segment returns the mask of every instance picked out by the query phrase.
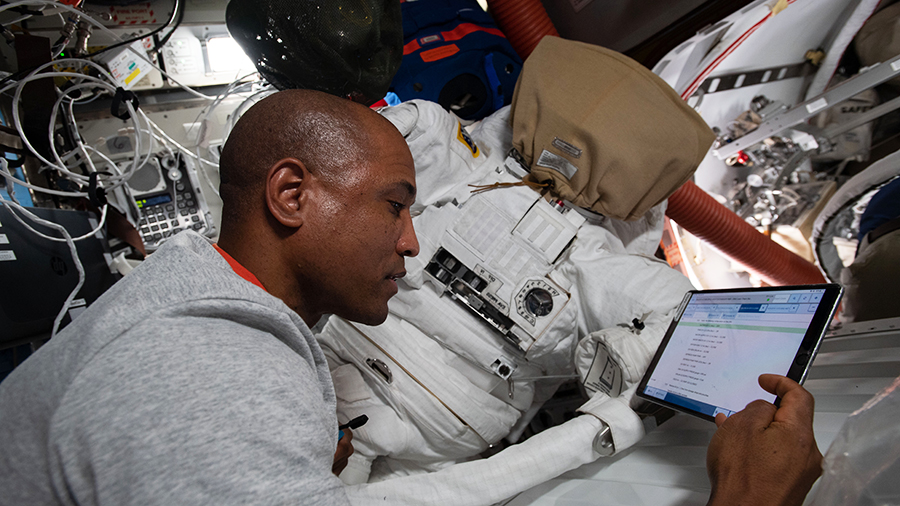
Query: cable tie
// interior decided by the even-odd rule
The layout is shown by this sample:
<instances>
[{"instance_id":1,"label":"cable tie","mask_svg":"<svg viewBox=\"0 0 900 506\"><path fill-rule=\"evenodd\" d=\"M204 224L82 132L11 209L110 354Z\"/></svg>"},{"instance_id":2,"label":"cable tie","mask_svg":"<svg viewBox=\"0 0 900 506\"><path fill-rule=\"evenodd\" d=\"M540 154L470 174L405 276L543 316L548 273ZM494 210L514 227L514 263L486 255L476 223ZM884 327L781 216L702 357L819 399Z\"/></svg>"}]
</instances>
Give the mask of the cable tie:
<instances>
[{"instance_id":1,"label":"cable tie","mask_svg":"<svg viewBox=\"0 0 900 506\"><path fill-rule=\"evenodd\" d=\"M111 114L116 117L123 120L127 120L129 116L127 109L123 108L123 103L127 101L131 102L134 109L137 110L139 106L139 101L136 95L132 92L121 87L117 87L111 105Z\"/></svg>"},{"instance_id":2,"label":"cable tie","mask_svg":"<svg viewBox=\"0 0 900 506\"><path fill-rule=\"evenodd\" d=\"M108 172L94 172L89 175L89 181L88 196L90 201L95 207L100 208L107 204L106 190L98 185L98 177L101 175L111 176L112 174Z\"/></svg>"},{"instance_id":3,"label":"cable tie","mask_svg":"<svg viewBox=\"0 0 900 506\"><path fill-rule=\"evenodd\" d=\"M536 191L540 191L551 188L552 184L548 182L543 183L541 182L536 182L528 180L522 180L517 182L498 182L488 185L467 185L471 188L474 188L469 192L476 194L500 188L506 188L520 186L526 186Z\"/></svg>"}]
</instances>

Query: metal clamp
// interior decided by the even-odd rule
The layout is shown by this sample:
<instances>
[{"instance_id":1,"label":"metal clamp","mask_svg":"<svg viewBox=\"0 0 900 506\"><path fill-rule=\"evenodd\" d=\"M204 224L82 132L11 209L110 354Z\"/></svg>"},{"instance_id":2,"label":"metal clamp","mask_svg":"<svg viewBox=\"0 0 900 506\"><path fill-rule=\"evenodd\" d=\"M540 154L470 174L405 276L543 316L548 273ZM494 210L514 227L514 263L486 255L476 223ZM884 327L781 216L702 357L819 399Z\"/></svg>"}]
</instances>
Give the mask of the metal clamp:
<instances>
[{"instance_id":1,"label":"metal clamp","mask_svg":"<svg viewBox=\"0 0 900 506\"><path fill-rule=\"evenodd\" d=\"M373 358L366 359L366 364L380 376L389 384L393 383L392 382L392 374L390 369L386 363L379 359Z\"/></svg>"},{"instance_id":2,"label":"metal clamp","mask_svg":"<svg viewBox=\"0 0 900 506\"><path fill-rule=\"evenodd\" d=\"M802 123L822 111L892 78L900 74L900 55L890 60L871 67L867 71L837 85L818 96L801 103L782 113L768 118L756 129L730 143L720 146L712 151L720 159L724 160L742 150L778 133Z\"/></svg>"},{"instance_id":3,"label":"metal clamp","mask_svg":"<svg viewBox=\"0 0 900 506\"><path fill-rule=\"evenodd\" d=\"M615 452L615 448L610 428L606 423L601 421L602 427L601 429L595 437L592 445L595 452L606 457L613 455Z\"/></svg>"}]
</instances>

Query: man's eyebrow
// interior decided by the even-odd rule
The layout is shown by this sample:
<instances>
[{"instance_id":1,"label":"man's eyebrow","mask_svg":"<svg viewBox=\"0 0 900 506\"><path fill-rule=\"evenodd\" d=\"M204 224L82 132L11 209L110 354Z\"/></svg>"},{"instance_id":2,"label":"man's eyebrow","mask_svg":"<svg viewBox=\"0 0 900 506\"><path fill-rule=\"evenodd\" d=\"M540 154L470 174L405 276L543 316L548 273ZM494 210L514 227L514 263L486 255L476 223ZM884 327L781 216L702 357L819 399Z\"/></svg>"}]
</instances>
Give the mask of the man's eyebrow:
<instances>
[{"instance_id":1,"label":"man's eyebrow","mask_svg":"<svg viewBox=\"0 0 900 506\"><path fill-rule=\"evenodd\" d=\"M416 196L416 188L410 183L406 181L404 181L400 183L406 190L411 198L414 200Z\"/></svg>"},{"instance_id":2,"label":"man's eyebrow","mask_svg":"<svg viewBox=\"0 0 900 506\"><path fill-rule=\"evenodd\" d=\"M408 181L399 181L392 184L386 188L384 193L390 193L396 191L405 192L411 200L415 200L416 194L416 187Z\"/></svg>"}]
</instances>

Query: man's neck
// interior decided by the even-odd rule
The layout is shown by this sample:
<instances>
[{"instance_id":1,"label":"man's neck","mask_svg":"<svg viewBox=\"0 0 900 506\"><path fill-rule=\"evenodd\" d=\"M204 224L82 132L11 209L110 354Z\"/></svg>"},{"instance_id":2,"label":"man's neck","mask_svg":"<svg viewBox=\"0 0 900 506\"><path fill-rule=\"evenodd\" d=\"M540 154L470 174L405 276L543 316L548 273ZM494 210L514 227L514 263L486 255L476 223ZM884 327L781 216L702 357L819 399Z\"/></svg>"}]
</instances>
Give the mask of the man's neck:
<instances>
[{"instance_id":1,"label":"man's neck","mask_svg":"<svg viewBox=\"0 0 900 506\"><path fill-rule=\"evenodd\" d=\"M286 259L282 257L279 247L266 247L266 245L283 244L283 242L268 241L264 238L256 237L252 234L228 234L223 230L217 245L258 279L266 291L280 299L300 316L309 327L314 326L322 315L310 312L307 305L303 303L302 292L299 288Z\"/></svg>"}]
</instances>

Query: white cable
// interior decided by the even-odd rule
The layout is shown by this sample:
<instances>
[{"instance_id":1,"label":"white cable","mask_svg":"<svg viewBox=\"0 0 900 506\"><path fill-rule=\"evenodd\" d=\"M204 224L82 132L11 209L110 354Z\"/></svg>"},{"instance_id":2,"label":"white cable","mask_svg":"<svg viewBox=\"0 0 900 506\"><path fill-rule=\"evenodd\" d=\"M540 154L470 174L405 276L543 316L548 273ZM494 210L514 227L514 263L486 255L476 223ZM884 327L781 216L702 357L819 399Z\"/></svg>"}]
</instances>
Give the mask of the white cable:
<instances>
[{"instance_id":1,"label":"white cable","mask_svg":"<svg viewBox=\"0 0 900 506\"><path fill-rule=\"evenodd\" d=\"M202 158L199 154L195 154L179 143L167 135L160 127L150 120L145 116L145 118L151 126L157 130L162 135L166 141L170 143L183 153L197 160L200 166L198 169L201 174L209 185L210 188L217 197L221 198L218 190L211 180L207 172L201 164L206 163L212 165L214 164Z\"/></svg>"},{"instance_id":2,"label":"white cable","mask_svg":"<svg viewBox=\"0 0 900 506\"><path fill-rule=\"evenodd\" d=\"M65 93L61 93L59 98L53 107L49 124L52 125L48 132L51 150L58 164L57 169L65 166L57 152L52 126L56 124L57 113L63 101L67 99L68 93L82 89L97 86L94 84L81 84L70 87ZM89 177L66 170L59 170L62 172L79 181L84 182L88 181ZM68 118L73 122L73 127L77 132L77 125L74 121L74 101L69 100L69 105L70 113ZM126 175L110 178L108 182L117 182L124 179L128 179L132 171L128 171ZM77 145L77 149L84 152L84 144L80 139L76 139ZM96 172L90 159L85 153L86 158L85 161L92 168L91 172ZM136 158L140 157L139 151L136 151ZM140 141L136 140L136 144Z\"/></svg>"},{"instance_id":3,"label":"white cable","mask_svg":"<svg viewBox=\"0 0 900 506\"><path fill-rule=\"evenodd\" d=\"M33 80L52 77L61 77L76 78L78 83L61 94L52 111L52 120L48 126L48 135L55 164L37 152L26 137L22 128L18 107L13 107L13 120L19 134L27 148L45 165L62 173L77 182L84 183L89 181L89 176L70 171L57 152L53 132L59 108L62 102L68 99L70 107L75 99L69 99L68 95L78 90L88 88L100 88L110 93L114 93L118 85L109 73L100 66L90 60L67 58L45 64L35 69L24 78L3 88L0 93L15 87L14 103L18 105L25 85ZM146 157L141 157L141 129L131 103L126 101L124 105L130 114L134 127L136 146L131 168L120 175L115 175L105 182L112 183L111 189L118 187L134 173L146 164L152 155L152 142L147 143L148 152ZM65 10L84 17L91 23L117 40L121 38L85 13L68 6L45 0L26 0L0 6L0 12L22 5L46 5ZM77 63L90 66L97 70L108 82L83 74L66 72L49 72L37 75L40 71L51 65L64 63ZM230 84L226 92L214 98L197 92L173 80L177 84L194 95L206 99L212 100L217 104L237 88L242 88L251 83L237 84L248 76L245 76ZM31 185L14 178L11 174L4 174L5 178L24 185L32 190L57 195L84 196L84 192L60 192ZM203 164L217 166L216 162L211 162L179 145L184 153L197 158L206 181L212 184L208 174L204 171ZM86 154L85 164L93 165L83 143L78 139L77 149ZM130 48L125 47L156 68L159 68L142 55ZM149 118L142 114L149 126ZM95 93L91 101L99 95Z\"/></svg>"},{"instance_id":4,"label":"white cable","mask_svg":"<svg viewBox=\"0 0 900 506\"><path fill-rule=\"evenodd\" d=\"M82 154L84 162L88 165L88 170L91 174L98 172L80 137L77 133L78 131L74 111L74 101L69 99L68 106L68 116L64 118L69 124L69 126L75 134L73 136L76 142L76 149L71 150ZM60 97L55 104L52 110L52 114L50 122L51 125L55 124L56 118L56 112L69 92L68 90L60 95ZM55 136L50 135L51 146L51 150L57 160L61 162L57 153L55 143ZM109 178L107 181L113 180L113 178Z\"/></svg>"},{"instance_id":5,"label":"white cable","mask_svg":"<svg viewBox=\"0 0 900 506\"><path fill-rule=\"evenodd\" d=\"M31 14L27 14L16 18L15 18L11 20L4 23L3 26L6 27L10 26L14 24L19 23L22 21L24 21L33 17Z\"/></svg>"},{"instance_id":6,"label":"white cable","mask_svg":"<svg viewBox=\"0 0 900 506\"><path fill-rule=\"evenodd\" d=\"M41 192L52 195L67 197L88 197L87 192L77 192L54 190L36 186L17 178L11 174L6 172L0 171L0 176L4 177L7 181L15 183L32 190Z\"/></svg>"},{"instance_id":7,"label":"white cable","mask_svg":"<svg viewBox=\"0 0 900 506\"><path fill-rule=\"evenodd\" d=\"M160 127L156 123L149 119L143 111L139 111L143 118L153 130L154 128L160 137L177 149L191 156L195 156L190 150L179 143L172 138Z\"/></svg>"},{"instance_id":8,"label":"white cable","mask_svg":"<svg viewBox=\"0 0 900 506\"><path fill-rule=\"evenodd\" d=\"M198 169L201 174L206 181L210 188L217 197L221 200L221 196L216 184L212 182L207 170L203 167L201 163ZM198 157L199 160L204 161L203 159Z\"/></svg>"},{"instance_id":9,"label":"white cable","mask_svg":"<svg viewBox=\"0 0 900 506\"><path fill-rule=\"evenodd\" d=\"M151 136L159 145L161 148L165 149L168 155L173 158L177 155L176 154L165 140L164 138L154 132L153 133L152 127L146 130L142 129L141 132L144 132Z\"/></svg>"},{"instance_id":10,"label":"white cable","mask_svg":"<svg viewBox=\"0 0 900 506\"><path fill-rule=\"evenodd\" d=\"M109 207L109 204L104 204L100 211L100 224L93 230L81 236L72 239L73 242L81 241L96 234L101 230L106 223L106 212ZM37 236L50 241L65 242L65 239L50 236L40 232L27 223L10 209L10 214L22 224L26 228ZM0 202L4 203L13 202L24 214L31 215L19 202L6 200L0 197ZM5 158L0 159L0 169L9 173L9 168Z\"/></svg>"},{"instance_id":11,"label":"white cable","mask_svg":"<svg viewBox=\"0 0 900 506\"><path fill-rule=\"evenodd\" d=\"M50 161L37 152L28 139L23 129L18 106L13 108L13 123L25 146L40 160L49 167L65 174L77 182L85 183L89 182L90 177L70 171L65 165L57 152L53 132L59 108L63 100L66 100L69 93L87 88L98 88L114 93L116 88L99 79L79 73L61 72L49 72L38 74L43 69L56 63L69 62L77 62L89 65L99 71L101 76L106 77L109 81L114 82L112 78L103 68L91 61L76 59L65 59L55 62L51 62L38 67L22 80L4 88L0 93L14 86L17 88L12 102L18 105L25 84L33 80L51 77L76 77L82 81L89 81L74 85L63 93L53 107L48 128L48 136L56 163ZM114 189L122 185L136 171L143 167L152 155L152 142L147 142L147 154L143 158L141 154L142 142L141 137L140 118L129 101L125 101L124 104L129 113L136 131L135 138L135 156L129 169L120 175L111 176L106 182L112 185L106 189ZM86 196L85 192L61 192L31 185L15 178L10 174L1 174L6 178L33 190L60 196ZM79 149L83 149L83 143L77 139ZM74 99L70 99L70 107ZM88 164L92 165L88 156Z\"/></svg>"},{"instance_id":12,"label":"white cable","mask_svg":"<svg viewBox=\"0 0 900 506\"><path fill-rule=\"evenodd\" d=\"M136 206L131 188L126 184L124 184L119 187L110 188L110 192L116 189L122 189L126 196L126 202L122 205L127 207L133 216L139 216L140 214L139 210ZM91 145L85 145L85 148L91 151L107 163L111 171L118 173L120 175L122 174L121 170L115 162ZM128 221L133 221L130 216ZM126 214L125 211L120 211ZM115 205L113 207L118 209Z\"/></svg>"},{"instance_id":13,"label":"white cable","mask_svg":"<svg viewBox=\"0 0 900 506\"><path fill-rule=\"evenodd\" d=\"M74 243L91 237L95 235L102 229L105 224L107 214L108 204L104 204L101 210L101 219L97 227L90 232L75 238L70 238ZM33 228L20 217L13 212L10 213L25 227L31 232L44 239L56 242L66 242L66 239L53 237L45 234ZM11 202L1 198L0 201ZM23 209L25 208L18 204L17 204Z\"/></svg>"},{"instance_id":14,"label":"white cable","mask_svg":"<svg viewBox=\"0 0 900 506\"><path fill-rule=\"evenodd\" d=\"M0 160L0 172L4 175L12 175L8 165L8 160L3 156ZM10 183L6 185L8 195L11 200L17 204L20 204L15 194L15 184Z\"/></svg>"},{"instance_id":15,"label":"white cable","mask_svg":"<svg viewBox=\"0 0 900 506\"><path fill-rule=\"evenodd\" d=\"M257 73L253 73L238 78L226 87L207 108L202 120L200 120L200 129L196 146L196 152L192 152L169 136L157 125L153 122L142 112L143 118L173 145L180 151L194 158L199 164L198 170L216 196L221 198L217 187L211 179L207 170L203 165L205 164L218 169L218 163L207 160L200 153L200 142L203 136L204 130L212 113L229 95L243 92L245 88L252 88L255 82L243 82L243 80ZM196 117L199 121L200 116Z\"/></svg>"},{"instance_id":16,"label":"white cable","mask_svg":"<svg viewBox=\"0 0 900 506\"><path fill-rule=\"evenodd\" d=\"M5 205L13 216L28 228L42 237L57 241L63 241L67 243L78 273L79 277L78 281L75 287L69 294L54 321L51 333L51 339L55 337L57 333L62 319L77 294L83 286L85 279L85 271L78 255L77 249L74 241L68 232L63 226L38 217L23 207L6 199L0 198L0 204ZM13 209L17 210L34 222L56 230L64 237L62 239L56 238L52 238L35 230L29 225L24 222L16 213ZM104 208L104 219L106 205Z\"/></svg>"},{"instance_id":17,"label":"white cable","mask_svg":"<svg viewBox=\"0 0 900 506\"><path fill-rule=\"evenodd\" d=\"M253 94L240 104L238 108L245 103L247 99L255 97L261 93L268 93L271 89L270 85L259 79L249 82L241 82L252 75L258 75L258 73L254 73L239 78L231 83L227 87L206 110L201 121L201 129L207 125L212 112L230 95L244 93L246 87L248 91L252 91L254 86L264 82L263 89ZM229 120L223 129L223 142L230 132L231 118ZM199 153L201 135L198 139L197 150L197 155L198 159L205 161ZM206 163L217 167L218 163ZM212 151L207 148L207 151L212 153ZM198 121L200 117L198 114Z\"/></svg>"},{"instance_id":18,"label":"white cable","mask_svg":"<svg viewBox=\"0 0 900 506\"><path fill-rule=\"evenodd\" d=\"M120 176L124 174L115 162L99 150L92 146L87 144L83 144L85 149L91 152L91 155L95 155L99 157L107 165L110 170Z\"/></svg>"},{"instance_id":19,"label":"white cable","mask_svg":"<svg viewBox=\"0 0 900 506\"><path fill-rule=\"evenodd\" d=\"M13 104L19 104L24 87L30 81L52 77L71 77L73 73L63 72L49 72L38 74L41 70L53 64L53 61L38 67L27 76L17 83L15 93L13 99ZM68 172L64 165L58 165L42 156L37 151L31 144L24 132L21 121L19 107L13 106L12 112L14 126L22 139L23 144L42 162L50 168L64 172ZM88 76L83 76L92 82L95 86L103 88L115 94L115 87L98 79ZM134 117L133 108L128 100L124 103L131 114L136 128L137 126L137 121ZM51 142L53 137L52 133L55 121L48 125ZM90 85L80 84L72 87L78 89L87 87ZM54 108L51 117L55 120L56 116L56 108ZM109 78L112 82L112 77L106 74ZM4 88L0 93L7 90Z\"/></svg>"},{"instance_id":20,"label":"white cable","mask_svg":"<svg viewBox=\"0 0 900 506\"><path fill-rule=\"evenodd\" d=\"M22 5L47 5L61 8L67 11L80 16L85 19L118 42L125 42L122 38L103 24L96 20L86 12L77 9L67 5L50 0L25 0L0 6L0 12ZM203 94L179 82L154 63L146 56L135 50L129 45L123 46L123 50L128 50L158 70L164 76L175 84L194 96L207 100L214 100L215 97ZM177 9L177 0L175 6Z\"/></svg>"},{"instance_id":21,"label":"white cable","mask_svg":"<svg viewBox=\"0 0 900 506\"><path fill-rule=\"evenodd\" d=\"M270 86L262 90L261 90L246 98L232 113L229 117L223 132L223 139L227 139L230 132L234 125L243 113L244 109L255 104L256 102L277 91L272 89Z\"/></svg>"}]
</instances>

